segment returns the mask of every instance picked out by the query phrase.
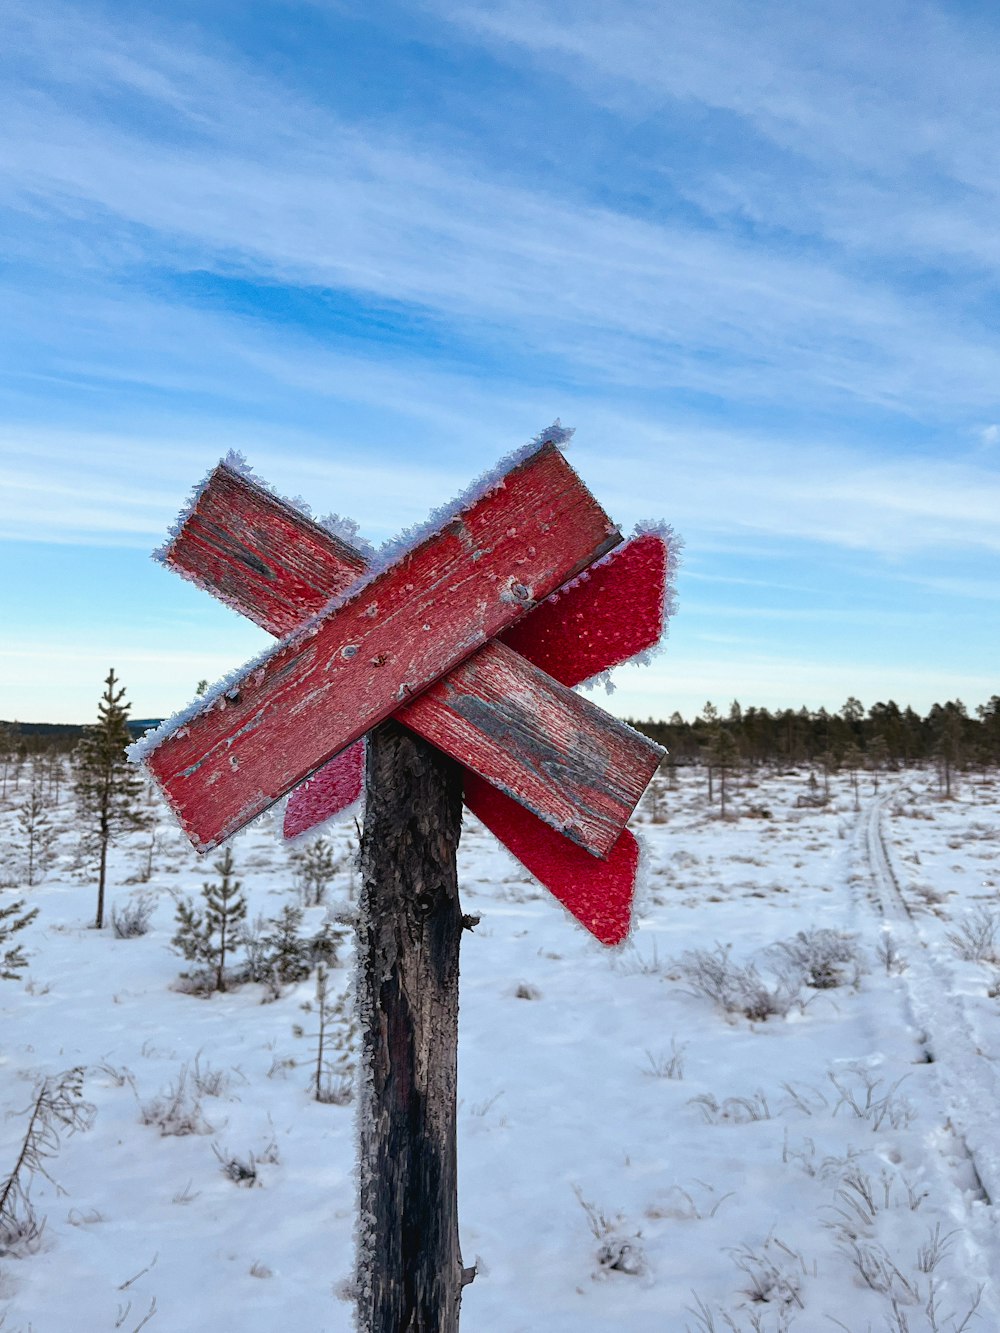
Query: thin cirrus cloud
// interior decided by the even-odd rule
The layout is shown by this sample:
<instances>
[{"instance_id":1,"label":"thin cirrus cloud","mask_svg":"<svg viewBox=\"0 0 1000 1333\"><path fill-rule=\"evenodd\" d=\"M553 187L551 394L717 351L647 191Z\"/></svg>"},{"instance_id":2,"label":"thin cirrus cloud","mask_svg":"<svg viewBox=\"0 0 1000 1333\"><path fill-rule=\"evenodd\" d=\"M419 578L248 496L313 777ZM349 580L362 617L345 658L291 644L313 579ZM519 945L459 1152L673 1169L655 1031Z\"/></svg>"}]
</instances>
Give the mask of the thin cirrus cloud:
<instances>
[{"instance_id":1,"label":"thin cirrus cloud","mask_svg":"<svg viewBox=\"0 0 1000 1333\"><path fill-rule=\"evenodd\" d=\"M887 557L952 548L973 554L1000 553L1000 474L971 460L956 462L936 458L872 461L862 450L808 438L790 441L716 429L692 428L669 431L652 422L634 418L617 424L596 414L594 424L605 439L621 438L611 457L596 451L592 458L584 440L580 444L602 494L633 510L639 495L663 497L682 532L711 535L716 543L727 533L737 547L749 534L875 552ZM706 460L711 460L711 481L706 484ZM663 460L659 467L650 464L652 457Z\"/></svg>"},{"instance_id":2,"label":"thin cirrus cloud","mask_svg":"<svg viewBox=\"0 0 1000 1333\"><path fill-rule=\"evenodd\" d=\"M995 145L1000 126L993 54L997 37L987 14L949 10L937 4L851 3L828 9L779 0L752 7L730 0L667 7L649 3L542 2L435 6L457 28L507 54L526 52L625 115L661 112L665 104L686 103L733 117L739 131L777 154L772 163L731 175L683 157L693 196L715 207L885 253L909 248L992 263L1000 245L990 214L1000 193L995 170ZM811 174L789 169L793 162L810 166ZM949 194L948 185L963 187L959 198Z\"/></svg>"},{"instance_id":3,"label":"thin cirrus cloud","mask_svg":"<svg viewBox=\"0 0 1000 1333\"><path fill-rule=\"evenodd\" d=\"M235 266L280 283L318 285L412 306L480 341L531 347L575 379L599 377L613 384L668 387L755 403L795 399L944 414L958 407L981 411L992 405L1000 358L996 344L957 311L948 318L917 294L853 272L835 258L778 246L765 251L741 235L637 216L548 190L492 179L473 158L445 157L375 129L364 133L329 110L290 96L274 81L209 55L176 52L161 40L67 69L56 53L51 88L26 100L12 89L3 108L8 129L0 148L7 200L14 207L50 210L55 224L93 232L94 262L107 262L107 233L119 229L124 253L133 263L171 255L179 266ZM104 115L80 69L163 118L167 131L155 137Z\"/></svg>"}]
</instances>

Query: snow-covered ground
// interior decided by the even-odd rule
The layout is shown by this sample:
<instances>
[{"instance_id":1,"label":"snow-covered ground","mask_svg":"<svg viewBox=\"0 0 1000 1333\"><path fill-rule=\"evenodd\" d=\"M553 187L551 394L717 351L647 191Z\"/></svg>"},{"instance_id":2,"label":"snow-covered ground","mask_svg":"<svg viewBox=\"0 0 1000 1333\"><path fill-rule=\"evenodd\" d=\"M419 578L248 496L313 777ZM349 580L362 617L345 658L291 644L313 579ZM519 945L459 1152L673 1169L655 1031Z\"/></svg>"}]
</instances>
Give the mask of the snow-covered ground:
<instances>
[{"instance_id":1,"label":"snow-covered ground","mask_svg":"<svg viewBox=\"0 0 1000 1333\"><path fill-rule=\"evenodd\" d=\"M964 778L953 801L940 801L932 773L910 771L863 783L859 812L845 777L822 808L796 805L810 790L807 771L762 776L741 785L725 822L707 804L705 774L688 769L647 796L635 822L648 847L647 881L631 945L616 953L596 945L475 823L467 822L460 851L464 907L483 921L464 941L460 1054L460 1204L463 1256L480 1270L463 1298L463 1328L499 1333L754 1330L1000 1330L1000 1242L993 1199L1000 1203L1000 783ZM0 906L21 893L40 913L22 936L31 964L21 980L0 983L0 1182L14 1166L38 1079L85 1066L84 1096L97 1109L90 1128L64 1138L30 1191L45 1230L33 1251L0 1255L0 1325L5 1333L132 1330L338 1333L353 1326L343 1288L352 1268L354 1129L352 1108L310 1099L314 981L303 981L272 1002L256 984L203 1000L172 987L185 963L171 948L175 899L215 877L160 813L150 881L139 882L150 834L130 835L112 853L110 902L147 892L157 897L150 933L128 940L91 929L93 881L73 864L77 841L69 796L58 802L59 858L38 887L18 889L16 808L26 781L0 816ZM296 896L293 866L267 821L235 841L235 862L254 915L274 916ZM353 824L333 831L344 864L328 895L331 912L344 913L356 888ZM163 1134L164 1100L177 1090L190 1134ZM222 1165L254 1155L256 1183L236 1185ZM348 947L331 979L345 993L352 967ZM314 931L326 909L310 908L307 924ZM979 1312L963 1323L983 1283Z\"/></svg>"}]
</instances>

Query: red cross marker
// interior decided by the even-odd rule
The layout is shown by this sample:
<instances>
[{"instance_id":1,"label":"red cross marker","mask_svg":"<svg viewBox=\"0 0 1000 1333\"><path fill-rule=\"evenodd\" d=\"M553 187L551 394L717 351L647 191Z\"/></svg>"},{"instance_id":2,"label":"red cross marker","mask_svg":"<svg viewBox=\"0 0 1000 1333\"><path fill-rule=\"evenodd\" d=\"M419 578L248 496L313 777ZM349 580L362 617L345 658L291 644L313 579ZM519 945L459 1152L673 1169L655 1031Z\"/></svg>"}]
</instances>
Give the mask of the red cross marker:
<instances>
[{"instance_id":1,"label":"red cross marker","mask_svg":"<svg viewBox=\"0 0 1000 1333\"><path fill-rule=\"evenodd\" d=\"M623 825L659 759L659 751L567 688L651 647L662 635L666 552L661 536L648 533L618 547L572 585L538 605L502 635L503 646L492 644L395 716L466 763L465 803L557 898L605 944L618 943L627 935L639 849ZM221 464L209 478L165 553L164 561L277 635L303 623L359 578L367 563L360 553L231 467ZM286 837L299 834L358 797L363 777L362 747L351 744L292 794L285 816ZM546 463L546 476L525 479L541 507L554 475L578 505L586 492L552 446L533 457ZM567 765L563 753L567 739L585 754ZM240 752L228 741L230 769L240 774ZM197 840L207 826L204 818L191 832ZM479 725L469 726L470 704ZM210 775L213 788L219 782L217 767ZM509 476L500 497L508 502ZM163 782L171 800L175 784Z\"/></svg>"}]
</instances>

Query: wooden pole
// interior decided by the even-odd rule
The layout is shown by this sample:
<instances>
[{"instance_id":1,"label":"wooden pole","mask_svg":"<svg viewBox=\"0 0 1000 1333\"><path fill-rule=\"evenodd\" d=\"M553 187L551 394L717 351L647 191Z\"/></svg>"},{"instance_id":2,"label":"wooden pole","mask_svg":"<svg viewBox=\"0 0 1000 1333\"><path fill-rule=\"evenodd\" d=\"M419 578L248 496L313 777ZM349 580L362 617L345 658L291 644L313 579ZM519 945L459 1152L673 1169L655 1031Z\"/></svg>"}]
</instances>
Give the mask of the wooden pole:
<instances>
[{"instance_id":1,"label":"wooden pole","mask_svg":"<svg viewBox=\"0 0 1000 1333\"><path fill-rule=\"evenodd\" d=\"M362 1041L360 1107L360 1195L357 1273L358 1327L361 1333L457 1333L462 1286L475 1270L463 1271L458 1235L456 1133L457 1038L459 950L463 921L458 896L456 857L461 825L462 781L459 766L399 724L389 720L373 730L368 743L366 810L361 846L362 886L358 940L358 998Z\"/></svg>"}]
</instances>

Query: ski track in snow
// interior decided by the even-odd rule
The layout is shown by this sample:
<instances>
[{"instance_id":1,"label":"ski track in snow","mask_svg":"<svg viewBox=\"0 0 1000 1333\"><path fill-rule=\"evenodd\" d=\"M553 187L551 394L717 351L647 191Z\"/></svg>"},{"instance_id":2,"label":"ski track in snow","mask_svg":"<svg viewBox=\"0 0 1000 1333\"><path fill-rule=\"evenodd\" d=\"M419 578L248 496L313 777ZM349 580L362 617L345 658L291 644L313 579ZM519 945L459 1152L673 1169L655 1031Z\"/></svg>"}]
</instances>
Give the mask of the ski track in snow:
<instances>
[{"instance_id":1,"label":"ski track in snow","mask_svg":"<svg viewBox=\"0 0 1000 1333\"><path fill-rule=\"evenodd\" d=\"M942 948L942 940L928 937L904 890L905 881L895 865L883 832L883 816L889 797L884 795L871 800L859 816L856 836L869 872L872 900L884 921L884 929L894 936L907 965L899 979L918 1043L930 1068L942 1114L968 1158L985 1209L972 1207L964 1221L963 1241L975 1272L1000 1273L1000 1245L991 1204L1000 1200L1000 1078L995 1059L985 1052L977 1037L974 1022L964 1002L955 966ZM994 1314L1000 1313L1000 1304L991 1303Z\"/></svg>"}]
</instances>

